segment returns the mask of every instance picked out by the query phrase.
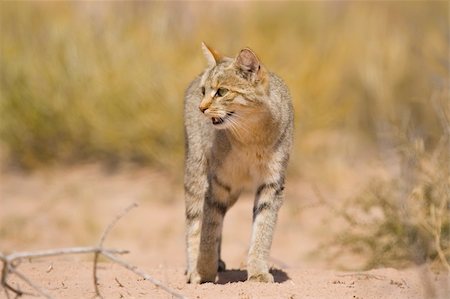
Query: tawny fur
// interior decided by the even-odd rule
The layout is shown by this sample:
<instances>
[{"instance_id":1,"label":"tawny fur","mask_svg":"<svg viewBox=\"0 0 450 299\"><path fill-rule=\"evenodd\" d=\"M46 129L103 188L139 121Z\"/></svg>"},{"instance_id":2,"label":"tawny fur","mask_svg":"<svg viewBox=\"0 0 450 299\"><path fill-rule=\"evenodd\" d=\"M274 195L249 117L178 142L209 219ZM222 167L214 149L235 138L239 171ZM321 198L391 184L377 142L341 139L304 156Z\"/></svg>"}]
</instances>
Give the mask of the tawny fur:
<instances>
[{"instance_id":1,"label":"tawny fur","mask_svg":"<svg viewBox=\"0 0 450 299\"><path fill-rule=\"evenodd\" d=\"M186 232L187 256L187 281L191 283L214 282L218 271L225 269L225 264L220 258L220 251L223 219L227 211L236 201L242 192L248 190L255 193L252 233L247 263L248 281L274 282L267 263L278 211L282 203L286 169L292 144L293 128L293 110L289 90L280 78L266 69L250 49L245 48L234 58L223 57L216 51L202 43L203 52L208 62L208 68L190 84L185 95L185 147L186 153L185 168Z\"/></svg>"}]
</instances>

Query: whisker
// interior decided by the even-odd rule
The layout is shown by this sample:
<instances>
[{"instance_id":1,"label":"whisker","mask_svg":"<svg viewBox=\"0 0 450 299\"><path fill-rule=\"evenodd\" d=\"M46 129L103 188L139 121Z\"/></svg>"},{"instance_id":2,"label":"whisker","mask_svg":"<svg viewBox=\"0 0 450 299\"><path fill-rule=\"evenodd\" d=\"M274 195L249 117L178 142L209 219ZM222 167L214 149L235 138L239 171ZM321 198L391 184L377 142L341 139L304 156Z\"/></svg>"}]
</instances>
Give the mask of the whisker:
<instances>
[{"instance_id":1,"label":"whisker","mask_svg":"<svg viewBox=\"0 0 450 299\"><path fill-rule=\"evenodd\" d=\"M249 128L245 121L246 119L242 116L237 113L234 113L232 117L233 118L234 118L235 123L242 127L247 133L251 133L250 132Z\"/></svg>"},{"instance_id":2,"label":"whisker","mask_svg":"<svg viewBox=\"0 0 450 299\"><path fill-rule=\"evenodd\" d=\"M240 139L242 139L242 136L238 129L236 124L234 120L230 120L230 129L232 130L233 134L234 134Z\"/></svg>"},{"instance_id":3,"label":"whisker","mask_svg":"<svg viewBox=\"0 0 450 299\"><path fill-rule=\"evenodd\" d=\"M233 129L233 132L240 138L242 138L243 137L241 132L240 129L239 123L237 123L237 121L233 118L229 118L230 124Z\"/></svg>"},{"instance_id":4,"label":"whisker","mask_svg":"<svg viewBox=\"0 0 450 299\"><path fill-rule=\"evenodd\" d=\"M231 117L228 119L234 128L235 130L233 131L237 133L235 134L238 135L240 139L241 138L243 137L242 134L243 133L247 134L251 134L251 132L247 126L246 127L245 122L240 121L240 119L239 118L235 118L233 114L233 117Z\"/></svg>"}]
</instances>

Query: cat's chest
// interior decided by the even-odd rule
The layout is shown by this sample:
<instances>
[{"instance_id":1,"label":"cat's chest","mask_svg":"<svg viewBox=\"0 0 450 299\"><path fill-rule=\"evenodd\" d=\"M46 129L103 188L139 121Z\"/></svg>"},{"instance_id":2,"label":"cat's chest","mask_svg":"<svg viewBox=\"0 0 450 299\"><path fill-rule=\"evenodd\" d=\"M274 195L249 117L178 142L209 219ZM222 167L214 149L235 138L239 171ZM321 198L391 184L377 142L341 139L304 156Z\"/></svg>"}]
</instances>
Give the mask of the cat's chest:
<instances>
[{"instance_id":1,"label":"cat's chest","mask_svg":"<svg viewBox=\"0 0 450 299\"><path fill-rule=\"evenodd\" d=\"M238 189L252 189L258 186L267 174L268 170L268 165L269 154L264 148L252 147L246 147L244 148L231 148L227 154L222 156L221 161L217 161L215 172L225 181Z\"/></svg>"}]
</instances>

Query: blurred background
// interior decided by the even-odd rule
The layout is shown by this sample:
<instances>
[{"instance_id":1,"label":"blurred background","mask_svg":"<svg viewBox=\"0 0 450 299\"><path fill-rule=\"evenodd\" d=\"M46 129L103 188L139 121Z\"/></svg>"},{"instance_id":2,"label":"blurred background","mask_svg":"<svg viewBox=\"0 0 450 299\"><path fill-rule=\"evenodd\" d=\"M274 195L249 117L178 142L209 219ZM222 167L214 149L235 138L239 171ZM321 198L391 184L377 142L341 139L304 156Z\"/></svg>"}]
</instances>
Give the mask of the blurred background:
<instances>
[{"instance_id":1,"label":"blurred background","mask_svg":"<svg viewBox=\"0 0 450 299\"><path fill-rule=\"evenodd\" d=\"M233 57L246 45L256 52L268 69L280 75L290 88L296 112L295 146L292 156L286 205L290 205L290 227L308 219L307 212L318 207L335 217L323 217L339 223L337 231L316 243L331 261L346 254L362 256L361 262L346 265L355 268L370 268L378 266L403 266L429 261L437 267L448 268L450 236L450 182L449 5L446 1L314 2L33 2L12 1L0 3L0 159L2 174L1 192L3 228L0 237L9 240L10 249L36 243L36 233L29 227L29 239L24 237L27 225L25 208L18 201L21 197L31 205L35 196L42 199L41 208L56 204L46 193L63 178L78 173L76 187L63 187L55 198L70 198L66 207L71 207L100 176L121 173L121 180L135 184L141 178L142 186L160 183L155 191L142 191L138 197L148 201L151 193L171 205L179 204L182 217L183 136L183 93L190 81L207 66L199 46L203 40L225 55ZM88 218L81 228L95 239L103 226ZM76 167L94 164L101 169L98 175ZM310 233L315 236L330 230L323 228ZM295 255L290 263L306 259ZM83 211L92 210L88 200ZM87 198L91 199L97 196L94 190ZM123 184L123 190L131 189L130 184ZM25 196L26 185L32 191ZM107 177L103 183L114 181ZM81 237L77 241L92 239Z\"/></svg>"}]
</instances>

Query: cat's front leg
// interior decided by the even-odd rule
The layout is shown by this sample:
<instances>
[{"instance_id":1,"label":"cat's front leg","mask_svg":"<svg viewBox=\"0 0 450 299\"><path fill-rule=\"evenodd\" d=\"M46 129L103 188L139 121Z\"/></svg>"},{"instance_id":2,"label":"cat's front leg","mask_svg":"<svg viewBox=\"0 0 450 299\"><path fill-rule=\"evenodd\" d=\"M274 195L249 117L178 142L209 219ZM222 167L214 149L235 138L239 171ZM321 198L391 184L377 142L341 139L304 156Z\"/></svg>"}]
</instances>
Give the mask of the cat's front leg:
<instances>
[{"instance_id":1,"label":"cat's front leg","mask_svg":"<svg viewBox=\"0 0 450 299\"><path fill-rule=\"evenodd\" d=\"M256 193L255 203L253 211L253 222L251 242L248 256L247 269L249 281L266 282L274 282L273 276L269 272L269 268L267 262L270 252L271 245L278 212L283 200L284 179L280 178L278 181L265 183L259 186Z\"/></svg>"}]
</instances>

